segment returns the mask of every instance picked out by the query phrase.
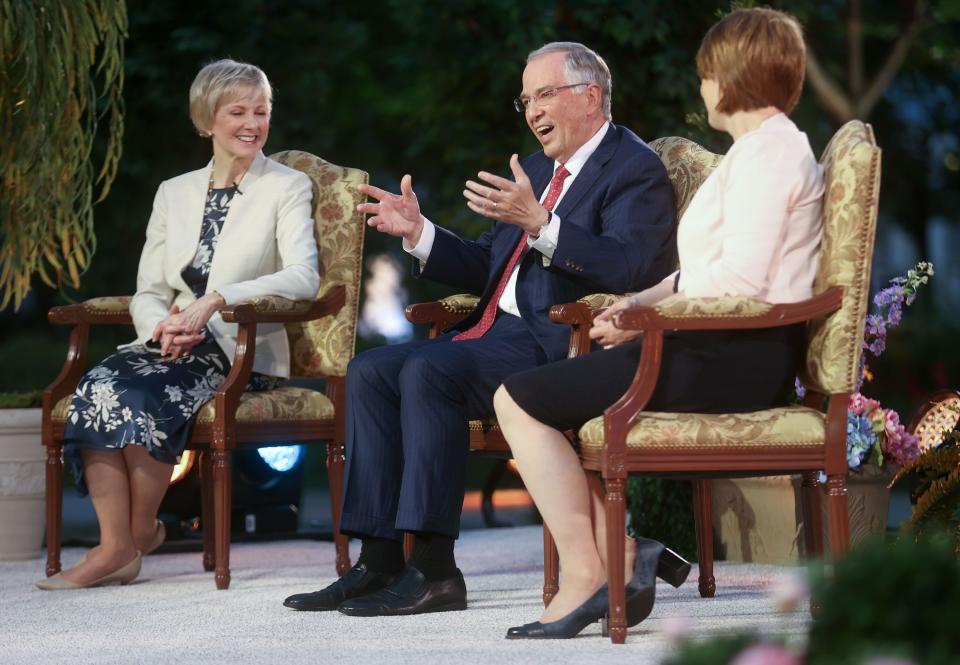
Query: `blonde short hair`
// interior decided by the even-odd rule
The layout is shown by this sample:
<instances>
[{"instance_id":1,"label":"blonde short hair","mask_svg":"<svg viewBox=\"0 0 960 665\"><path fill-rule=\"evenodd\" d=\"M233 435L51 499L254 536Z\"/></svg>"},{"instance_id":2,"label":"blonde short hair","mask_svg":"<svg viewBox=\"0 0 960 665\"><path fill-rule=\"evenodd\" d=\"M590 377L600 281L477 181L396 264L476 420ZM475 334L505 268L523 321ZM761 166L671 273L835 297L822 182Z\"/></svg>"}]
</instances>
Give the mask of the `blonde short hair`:
<instances>
[{"instance_id":1,"label":"blonde short hair","mask_svg":"<svg viewBox=\"0 0 960 665\"><path fill-rule=\"evenodd\" d=\"M270 83L263 71L254 65L239 62L229 59L222 59L208 64L202 68L195 78L190 88L189 97L190 117L197 131L203 136L207 135L217 109L225 99L236 97L253 97L263 93L266 97L268 104L272 104L272 91Z\"/></svg>"},{"instance_id":2,"label":"blonde short hair","mask_svg":"<svg viewBox=\"0 0 960 665\"><path fill-rule=\"evenodd\" d=\"M802 90L805 72L805 45L801 26L794 17L784 12L767 8L736 9L711 27L704 37L696 57L697 70L700 78L716 80L721 96L716 110L727 114L773 106L787 114L791 113L798 101Z\"/></svg>"}]
</instances>

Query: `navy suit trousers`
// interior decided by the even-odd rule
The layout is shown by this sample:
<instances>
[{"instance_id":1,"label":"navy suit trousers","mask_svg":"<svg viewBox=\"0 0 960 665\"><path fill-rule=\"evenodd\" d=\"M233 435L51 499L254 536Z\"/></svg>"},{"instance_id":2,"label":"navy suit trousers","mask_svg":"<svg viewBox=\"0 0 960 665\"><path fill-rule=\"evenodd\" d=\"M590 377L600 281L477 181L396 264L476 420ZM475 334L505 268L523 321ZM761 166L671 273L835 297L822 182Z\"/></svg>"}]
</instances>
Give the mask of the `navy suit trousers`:
<instances>
[{"instance_id":1,"label":"navy suit trousers","mask_svg":"<svg viewBox=\"0 0 960 665\"><path fill-rule=\"evenodd\" d=\"M504 379L514 373L544 364L548 358L522 318L501 312L490 331L480 339L452 342L453 332L436 338L377 348L358 355L349 364L346 383L346 467L340 531L348 535L401 539L404 531L423 531L458 537L464 492L469 439L468 420L494 417L492 396Z\"/></svg>"}]
</instances>

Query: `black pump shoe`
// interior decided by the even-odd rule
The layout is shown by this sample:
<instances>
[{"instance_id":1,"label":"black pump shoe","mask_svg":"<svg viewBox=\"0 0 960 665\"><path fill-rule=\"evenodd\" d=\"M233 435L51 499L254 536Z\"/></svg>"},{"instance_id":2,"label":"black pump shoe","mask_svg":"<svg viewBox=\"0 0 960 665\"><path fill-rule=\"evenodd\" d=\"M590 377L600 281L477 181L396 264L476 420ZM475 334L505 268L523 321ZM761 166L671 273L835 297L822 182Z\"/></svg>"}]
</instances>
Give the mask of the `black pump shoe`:
<instances>
[{"instance_id":1,"label":"black pump shoe","mask_svg":"<svg viewBox=\"0 0 960 665\"><path fill-rule=\"evenodd\" d=\"M661 579L672 585L673 587L678 588L685 582L691 570L691 563L669 548L664 547L658 560L656 575Z\"/></svg>"},{"instance_id":2,"label":"black pump shoe","mask_svg":"<svg viewBox=\"0 0 960 665\"><path fill-rule=\"evenodd\" d=\"M519 626L509 628L506 635L506 639L568 639L576 636L586 627L606 616L609 603L608 586L604 585L582 604L563 618L548 623L534 622Z\"/></svg>"},{"instance_id":3,"label":"black pump shoe","mask_svg":"<svg viewBox=\"0 0 960 665\"><path fill-rule=\"evenodd\" d=\"M636 543L635 579L641 558L645 558L651 562L656 555L656 567L655 576L678 588L685 582L691 570L691 564L678 554L658 541L645 538L638 537L634 539Z\"/></svg>"},{"instance_id":4,"label":"black pump shoe","mask_svg":"<svg viewBox=\"0 0 960 665\"><path fill-rule=\"evenodd\" d=\"M628 628L636 625L648 617L654 607L656 591L656 578L658 577L676 587L680 587L689 575L691 564L658 541L644 538L636 538L637 545L634 574L626 586L626 621Z\"/></svg>"}]
</instances>

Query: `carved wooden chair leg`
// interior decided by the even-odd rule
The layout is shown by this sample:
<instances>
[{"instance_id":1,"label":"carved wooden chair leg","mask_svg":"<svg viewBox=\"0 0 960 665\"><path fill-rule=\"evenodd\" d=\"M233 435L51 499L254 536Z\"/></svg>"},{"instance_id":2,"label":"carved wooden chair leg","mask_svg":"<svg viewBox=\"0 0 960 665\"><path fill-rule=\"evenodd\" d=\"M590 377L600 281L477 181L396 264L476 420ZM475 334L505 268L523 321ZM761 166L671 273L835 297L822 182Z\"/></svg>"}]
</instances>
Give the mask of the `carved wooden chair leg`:
<instances>
[{"instance_id":1,"label":"carved wooden chair leg","mask_svg":"<svg viewBox=\"0 0 960 665\"><path fill-rule=\"evenodd\" d=\"M215 518L214 522L216 563L215 568L215 582L218 590L228 590L231 580L229 562L230 548L231 506L232 479L231 474L231 450L215 449L213 453L214 497Z\"/></svg>"},{"instance_id":2,"label":"carved wooden chair leg","mask_svg":"<svg viewBox=\"0 0 960 665\"><path fill-rule=\"evenodd\" d=\"M802 473L801 493L802 497L802 516L804 528L804 541L807 558L818 559L823 556L823 534L822 515L820 499L820 488L818 478L818 472L812 471Z\"/></svg>"},{"instance_id":3,"label":"carved wooden chair leg","mask_svg":"<svg viewBox=\"0 0 960 665\"><path fill-rule=\"evenodd\" d=\"M625 478L607 478L605 482L605 512L606 520L608 581L610 608L608 618L608 629L611 642L622 645L625 641L627 629L625 611L626 597L624 564L625 554Z\"/></svg>"},{"instance_id":4,"label":"carved wooden chair leg","mask_svg":"<svg viewBox=\"0 0 960 665\"><path fill-rule=\"evenodd\" d=\"M846 476L842 474L828 476L827 485L827 506L831 556L835 563L847 550L849 545L848 502L846 486Z\"/></svg>"},{"instance_id":5,"label":"carved wooden chair leg","mask_svg":"<svg viewBox=\"0 0 960 665\"><path fill-rule=\"evenodd\" d=\"M544 583L542 597L544 606L548 606L559 589L559 562L558 553L555 542L547 527L544 524L543 529L544 557Z\"/></svg>"},{"instance_id":6,"label":"carved wooden chair leg","mask_svg":"<svg viewBox=\"0 0 960 665\"><path fill-rule=\"evenodd\" d=\"M45 473L46 479L46 517L47 549L46 574L49 577L61 571L61 537L63 478L62 442L54 441L47 444L47 456Z\"/></svg>"},{"instance_id":7,"label":"carved wooden chair leg","mask_svg":"<svg viewBox=\"0 0 960 665\"><path fill-rule=\"evenodd\" d=\"M216 562L214 543L216 523L214 507L213 472L213 456L211 450L202 450L200 454L201 496L201 524L203 532L203 569L208 572L214 571Z\"/></svg>"},{"instance_id":8,"label":"carved wooden chair leg","mask_svg":"<svg viewBox=\"0 0 960 665\"><path fill-rule=\"evenodd\" d=\"M326 463L329 483L333 534L335 547L336 567L337 573L341 576L346 574L351 566L349 554L349 538L340 532L341 501L342 501L344 477L344 447L342 443L327 443L327 458Z\"/></svg>"},{"instance_id":9,"label":"carved wooden chair leg","mask_svg":"<svg viewBox=\"0 0 960 665\"><path fill-rule=\"evenodd\" d=\"M715 596L716 588L716 583L713 571L713 539L712 516L711 484L709 480L693 480L693 500L695 528L698 548L699 573L698 588L702 598L711 598Z\"/></svg>"},{"instance_id":10,"label":"carved wooden chair leg","mask_svg":"<svg viewBox=\"0 0 960 665\"><path fill-rule=\"evenodd\" d=\"M405 560L409 560L409 559L412 554L414 545L414 541L415 537L414 534L407 532L409 533L405 533L403 540L403 551Z\"/></svg>"}]
</instances>

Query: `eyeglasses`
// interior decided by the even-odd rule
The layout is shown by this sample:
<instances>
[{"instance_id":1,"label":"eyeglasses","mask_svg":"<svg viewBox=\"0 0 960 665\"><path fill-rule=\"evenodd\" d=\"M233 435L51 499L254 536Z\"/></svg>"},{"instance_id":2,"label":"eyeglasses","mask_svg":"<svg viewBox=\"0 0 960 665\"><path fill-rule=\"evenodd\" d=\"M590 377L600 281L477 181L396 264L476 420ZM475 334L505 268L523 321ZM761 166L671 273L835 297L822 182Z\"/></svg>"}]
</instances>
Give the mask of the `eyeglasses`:
<instances>
[{"instance_id":1,"label":"eyeglasses","mask_svg":"<svg viewBox=\"0 0 960 665\"><path fill-rule=\"evenodd\" d=\"M513 100L514 107L518 113L523 113L529 108L531 104L543 104L548 103L561 91L567 89L591 84L584 82L548 88L544 89L537 94L529 96L522 96Z\"/></svg>"}]
</instances>

